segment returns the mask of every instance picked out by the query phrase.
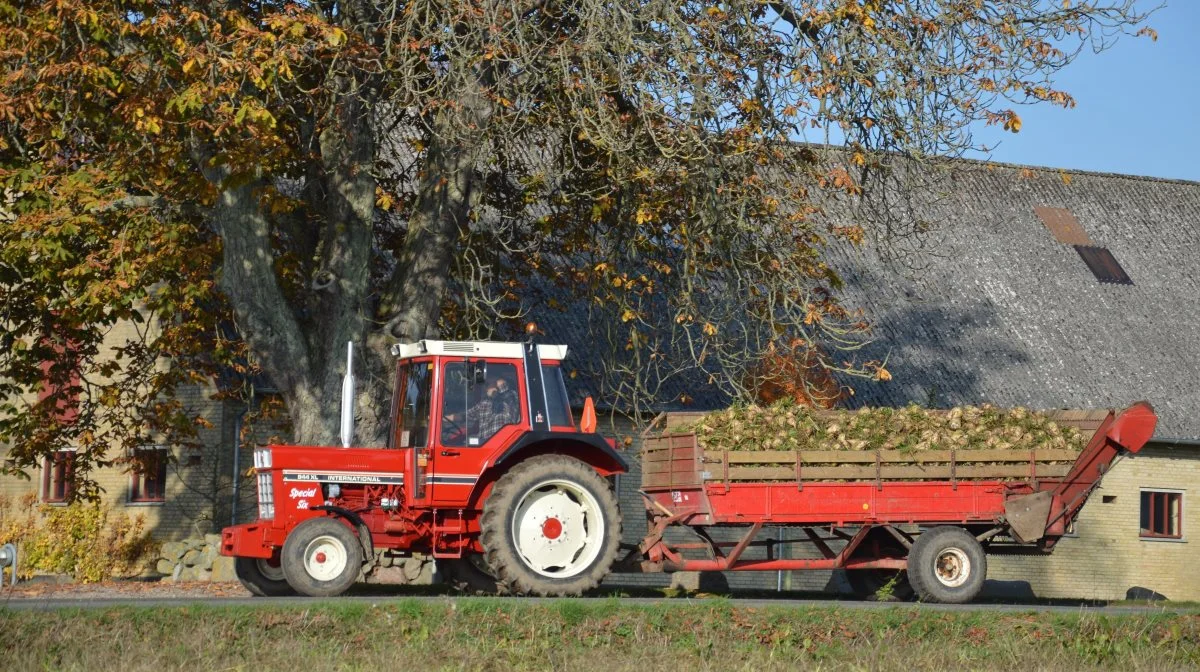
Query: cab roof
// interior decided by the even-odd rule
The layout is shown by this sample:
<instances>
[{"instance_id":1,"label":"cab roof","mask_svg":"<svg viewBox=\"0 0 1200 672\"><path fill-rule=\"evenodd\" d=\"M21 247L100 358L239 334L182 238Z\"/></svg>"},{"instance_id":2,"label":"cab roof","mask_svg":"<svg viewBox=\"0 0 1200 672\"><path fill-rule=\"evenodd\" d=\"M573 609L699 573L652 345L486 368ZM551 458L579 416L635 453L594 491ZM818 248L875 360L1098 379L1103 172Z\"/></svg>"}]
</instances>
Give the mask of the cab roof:
<instances>
[{"instance_id":1,"label":"cab roof","mask_svg":"<svg viewBox=\"0 0 1200 672\"><path fill-rule=\"evenodd\" d=\"M391 353L398 358L402 359L425 355L443 355L514 359L523 358L524 344L513 342L467 341L422 340L415 343L397 343L392 346ZM537 344L538 352L541 359L560 361L565 359L568 349L566 345Z\"/></svg>"}]
</instances>

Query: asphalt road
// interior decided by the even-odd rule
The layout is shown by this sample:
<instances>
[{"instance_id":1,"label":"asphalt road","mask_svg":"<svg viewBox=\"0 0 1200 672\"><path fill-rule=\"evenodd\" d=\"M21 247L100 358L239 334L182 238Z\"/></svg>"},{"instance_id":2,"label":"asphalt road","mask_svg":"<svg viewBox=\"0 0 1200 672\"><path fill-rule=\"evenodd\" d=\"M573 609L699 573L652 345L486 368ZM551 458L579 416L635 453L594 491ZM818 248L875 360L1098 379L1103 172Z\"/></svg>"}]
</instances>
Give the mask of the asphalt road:
<instances>
[{"instance_id":1,"label":"asphalt road","mask_svg":"<svg viewBox=\"0 0 1200 672\"><path fill-rule=\"evenodd\" d=\"M601 603L620 598L621 604L682 606L712 603L725 598L665 598L634 597L626 598L598 597L573 598L483 597L436 595L386 594L382 595L350 595L333 598L284 597L278 598L230 597L132 598L89 598L35 597L0 600L0 609L16 610L99 609L118 607L152 608L200 606L213 607L240 606L261 606L306 608L319 604L335 602L353 602L380 605L407 600L451 604L474 600L488 600L505 602L550 603L566 599L583 602ZM1174 606L1170 603L1141 605L1122 604L1108 605L1068 604L1017 604L983 603L960 605L909 603L884 603L864 601L821 599L770 599L733 597L727 603L738 607L773 608L914 609L955 612L974 611L1027 613L1036 612L1067 613L1089 613L1099 615L1172 613L1200 613L1200 607L1193 605Z\"/></svg>"}]
</instances>

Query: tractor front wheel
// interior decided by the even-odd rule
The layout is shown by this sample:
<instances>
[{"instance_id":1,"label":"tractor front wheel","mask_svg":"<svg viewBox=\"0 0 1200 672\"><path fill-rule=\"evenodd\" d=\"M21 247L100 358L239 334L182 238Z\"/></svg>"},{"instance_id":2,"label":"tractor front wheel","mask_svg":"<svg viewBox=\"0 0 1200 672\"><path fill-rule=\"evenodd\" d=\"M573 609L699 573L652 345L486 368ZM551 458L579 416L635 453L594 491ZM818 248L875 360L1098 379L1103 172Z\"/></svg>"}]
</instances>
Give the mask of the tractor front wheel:
<instances>
[{"instance_id":1,"label":"tractor front wheel","mask_svg":"<svg viewBox=\"0 0 1200 672\"><path fill-rule=\"evenodd\" d=\"M560 455L541 455L529 459L517 465L497 482L485 503L481 526L487 565L506 589L513 593L552 596L578 595L597 586L611 568L618 551L621 534L621 518L616 499L608 483L593 468L579 460Z\"/></svg>"},{"instance_id":2,"label":"tractor front wheel","mask_svg":"<svg viewBox=\"0 0 1200 672\"><path fill-rule=\"evenodd\" d=\"M296 591L288 584L278 557L269 560L265 559L239 557L235 559L235 572L241 584L255 596L266 597L273 597L294 595Z\"/></svg>"},{"instance_id":3,"label":"tractor front wheel","mask_svg":"<svg viewBox=\"0 0 1200 672\"><path fill-rule=\"evenodd\" d=\"M313 518L298 525L287 537L281 555L282 567L288 583L298 592L304 595L318 597L336 596L344 592L357 580L362 568L362 548L356 535L345 523L333 518Z\"/></svg>"}]
</instances>

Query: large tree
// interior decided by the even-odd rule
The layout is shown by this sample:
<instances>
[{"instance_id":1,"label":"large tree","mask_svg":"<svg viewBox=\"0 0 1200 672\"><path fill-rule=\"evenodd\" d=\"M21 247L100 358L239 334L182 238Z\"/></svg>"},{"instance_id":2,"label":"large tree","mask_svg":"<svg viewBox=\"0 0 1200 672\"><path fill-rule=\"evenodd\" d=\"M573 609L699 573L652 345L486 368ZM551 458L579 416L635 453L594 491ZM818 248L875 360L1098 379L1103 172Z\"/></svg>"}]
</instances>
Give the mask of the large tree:
<instances>
[{"instance_id":1,"label":"large tree","mask_svg":"<svg viewBox=\"0 0 1200 672\"><path fill-rule=\"evenodd\" d=\"M840 354L867 326L836 303L837 277L822 258L830 239L900 238L925 226L883 206L874 217L829 226L816 216L829 197L865 198L909 170L893 170L897 161L929 162L977 148L970 132L982 123L1020 130L1013 103L1074 104L1053 79L1085 46L1099 49L1143 22L1131 0L1098 3L1037 0L732 0L710 4L661 0L334 0L170 2L163 0L59 0L0 3L0 179L4 187L0 229L0 399L0 439L12 443L7 469L27 468L64 441L78 445L77 474L117 458L108 448L156 439L185 440L193 420L171 392L221 366L262 369L281 393L297 442L333 442L345 342L367 345L358 439L379 444L386 424L389 343L432 336L489 336L523 319L533 303L552 308L583 299L596 337L595 364L606 400L636 411L673 376L697 369L735 396L770 374L770 357L886 377L885 368ZM138 325L136 336L115 338L114 325Z\"/></svg>"}]
</instances>

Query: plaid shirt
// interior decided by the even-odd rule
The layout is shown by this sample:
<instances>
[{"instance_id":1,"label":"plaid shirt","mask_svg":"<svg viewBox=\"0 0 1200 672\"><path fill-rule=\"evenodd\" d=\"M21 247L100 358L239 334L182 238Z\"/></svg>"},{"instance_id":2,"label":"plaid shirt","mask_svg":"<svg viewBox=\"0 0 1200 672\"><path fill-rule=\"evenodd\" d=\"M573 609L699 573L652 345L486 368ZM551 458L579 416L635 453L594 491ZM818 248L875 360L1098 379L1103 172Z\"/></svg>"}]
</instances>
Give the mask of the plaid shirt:
<instances>
[{"instance_id":1,"label":"plaid shirt","mask_svg":"<svg viewBox=\"0 0 1200 672\"><path fill-rule=\"evenodd\" d=\"M505 405L497 403L493 398L485 397L468 410L468 428L471 439L471 445L480 445L488 440L507 424L508 416Z\"/></svg>"},{"instance_id":2,"label":"plaid shirt","mask_svg":"<svg viewBox=\"0 0 1200 672\"><path fill-rule=\"evenodd\" d=\"M520 404L515 390L509 388L504 391L498 393L495 398L494 403L494 407L498 415L504 419L504 424L515 424L520 422Z\"/></svg>"}]
</instances>

